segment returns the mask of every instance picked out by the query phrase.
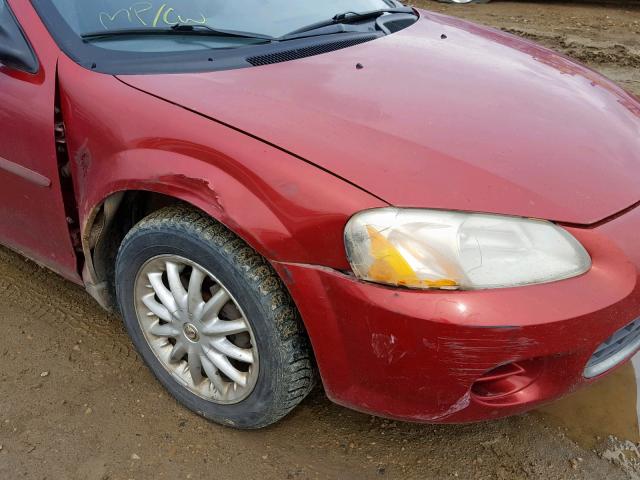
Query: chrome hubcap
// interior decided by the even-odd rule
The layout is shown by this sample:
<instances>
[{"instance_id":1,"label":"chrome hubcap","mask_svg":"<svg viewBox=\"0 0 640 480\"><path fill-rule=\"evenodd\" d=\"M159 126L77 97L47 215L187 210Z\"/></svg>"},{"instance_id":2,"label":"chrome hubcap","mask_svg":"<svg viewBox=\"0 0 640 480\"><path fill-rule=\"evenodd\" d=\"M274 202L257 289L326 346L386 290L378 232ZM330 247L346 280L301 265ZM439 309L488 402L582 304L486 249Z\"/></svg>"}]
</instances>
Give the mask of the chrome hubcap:
<instances>
[{"instance_id":1,"label":"chrome hubcap","mask_svg":"<svg viewBox=\"0 0 640 480\"><path fill-rule=\"evenodd\" d=\"M198 396L212 402L228 404L239 402L249 395L255 386L258 374L258 353L252 329L243 311L224 285L212 274L198 264L185 258L173 255L162 255L148 260L140 270L135 281L136 312L140 326L149 345L161 364L176 380Z\"/></svg>"},{"instance_id":2,"label":"chrome hubcap","mask_svg":"<svg viewBox=\"0 0 640 480\"><path fill-rule=\"evenodd\" d=\"M197 329L193 324L189 323L185 324L183 329L184 333L187 338L188 339L193 342L197 342L199 339L199 333Z\"/></svg>"}]
</instances>

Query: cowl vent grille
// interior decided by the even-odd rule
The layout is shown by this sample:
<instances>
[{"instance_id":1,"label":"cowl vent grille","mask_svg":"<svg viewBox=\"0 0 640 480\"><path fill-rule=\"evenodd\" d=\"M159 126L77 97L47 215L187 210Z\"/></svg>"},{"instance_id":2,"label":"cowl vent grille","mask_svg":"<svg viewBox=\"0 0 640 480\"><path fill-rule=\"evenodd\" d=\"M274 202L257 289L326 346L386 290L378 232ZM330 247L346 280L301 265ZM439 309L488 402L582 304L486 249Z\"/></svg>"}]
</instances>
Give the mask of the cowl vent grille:
<instances>
[{"instance_id":1,"label":"cowl vent grille","mask_svg":"<svg viewBox=\"0 0 640 480\"><path fill-rule=\"evenodd\" d=\"M284 62L313 56L338 50L350 47L376 39L379 35L366 35L339 41L286 50L271 53L263 55L248 57L247 60L252 66L260 66Z\"/></svg>"}]
</instances>

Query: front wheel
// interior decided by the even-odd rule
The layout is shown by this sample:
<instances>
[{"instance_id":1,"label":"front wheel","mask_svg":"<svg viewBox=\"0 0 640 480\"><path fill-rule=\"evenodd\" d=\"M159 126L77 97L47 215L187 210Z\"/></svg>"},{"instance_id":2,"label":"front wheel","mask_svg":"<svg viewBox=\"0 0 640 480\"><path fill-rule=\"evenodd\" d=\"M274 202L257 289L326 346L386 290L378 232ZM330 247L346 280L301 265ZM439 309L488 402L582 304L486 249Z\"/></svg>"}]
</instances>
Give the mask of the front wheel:
<instances>
[{"instance_id":1,"label":"front wheel","mask_svg":"<svg viewBox=\"0 0 640 480\"><path fill-rule=\"evenodd\" d=\"M165 208L146 217L127 234L119 250L116 265L116 293L125 325L138 351L158 379L179 401L192 410L219 423L245 429L264 427L282 418L308 394L315 382L310 349L295 307L286 289L271 267L262 257L226 228L198 211L180 206Z\"/></svg>"}]
</instances>

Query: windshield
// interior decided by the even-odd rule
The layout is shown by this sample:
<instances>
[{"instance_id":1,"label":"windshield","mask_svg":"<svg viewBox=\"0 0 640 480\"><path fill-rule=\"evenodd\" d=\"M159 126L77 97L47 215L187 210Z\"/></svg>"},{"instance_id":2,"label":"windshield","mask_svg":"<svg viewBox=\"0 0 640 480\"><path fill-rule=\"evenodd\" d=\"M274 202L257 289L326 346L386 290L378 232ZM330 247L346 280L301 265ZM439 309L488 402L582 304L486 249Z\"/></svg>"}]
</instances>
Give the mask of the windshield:
<instances>
[{"instance_id":1,"label":"windshield","mask_svg":"<svg viewBox=\"0 0 640 480\"><path fill-rule=\"evenodd\" d=\"M406 28L418 19L414 10L395 0L101 0L30 0L56 41L69 57L82 66L103 73L115 74L134 73L142 74L225 70L251 67L261 63L260 56L276 54L275 60L286 61L292 55L282 55L285 50L300 50L295 59L358 45ZM322 42L330 46L318 49Z\"/></svg>"},{"instance_id":2,"label":"windshield","mask_svg":"<svg viewBox=\"0 0 640 480\"><path fill-rule=\"evenodd\" d=\"M73 31L79 35L101 31L121 29L167 29L177 24L184 25L205 25L219 29L249 32L273 37L277 37L307 25L329 19L338 13L349 12L358 12L397 7L402 4L393 0L181 0L47 0L52 3ZM235 39L236 43L248 40ZM225 46L228 46L229 39L225 39ZM197 38L195 42L202 42L202 38Z\"/></svg>"}]
</instances>

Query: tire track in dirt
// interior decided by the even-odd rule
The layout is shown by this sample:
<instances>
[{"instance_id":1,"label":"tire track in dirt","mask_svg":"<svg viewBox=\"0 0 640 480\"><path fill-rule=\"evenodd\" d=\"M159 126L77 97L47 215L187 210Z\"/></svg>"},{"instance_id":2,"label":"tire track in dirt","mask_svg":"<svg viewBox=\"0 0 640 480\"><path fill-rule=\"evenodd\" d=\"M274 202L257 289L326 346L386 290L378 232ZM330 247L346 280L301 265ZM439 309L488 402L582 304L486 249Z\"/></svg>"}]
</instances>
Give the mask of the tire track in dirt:
<instances>
[{"instance_id":1,"label":"tire track in dirt","mask_svg":"<svg viewBox=\"0 0 640 480\"><path fill-rule=\"evenodd\" d=\"M56 328L70 329L68 337L86 343L95 343L99 338L101 348L109 352L111 358L121 369L135 365L142 367L142 363L134 350L118 317L96 309L97 304L89 297L84 290L62 279L57 275L7 250L0 248L0 262L13 268L6 268L6 273L0 280L0 295L5 303L13 304L34 320L43 321Z\"/></svg>"}]
</instances>

